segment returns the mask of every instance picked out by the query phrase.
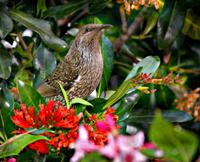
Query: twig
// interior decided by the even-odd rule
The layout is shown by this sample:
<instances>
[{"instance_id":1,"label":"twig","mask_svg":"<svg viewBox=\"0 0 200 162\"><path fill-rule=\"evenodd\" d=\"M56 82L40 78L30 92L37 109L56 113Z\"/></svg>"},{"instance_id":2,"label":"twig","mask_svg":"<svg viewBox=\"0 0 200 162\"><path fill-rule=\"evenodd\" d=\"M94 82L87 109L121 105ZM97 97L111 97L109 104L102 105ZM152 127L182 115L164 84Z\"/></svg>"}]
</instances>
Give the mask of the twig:
<instances>
[{"instance_id":1,"label":"twig","mask_svg":"<svg viewBox=\"0 0 200 162\"><path fill-rule=\"evenodd\" d=\"M136 30L142 21L143 21L144 17L145 16L143 16L146 11L145 7L137 16L130 26L129 26L127 31L126 34L122 33L119 38L115 41L114 47L114 51L116 52L120 51L120 50L122 46L130 37Z\"/></svg>"},{"instance_id":2,"label":"twig","mask_svg":"<svg viewBox=\"0 0 200 162\"><path fill-rule=\"evenodd\" d=\"M127 23L124 9L121 7L120 8L120 15L122 24L122 28L123 34L126 34L127 32Z\"/></svg>"},{"instance_id":3,"label":"twig","mask_svg":"<svg viewBox=\"0 0 200 162\"><path fill-rule=\"evenodd\" d=\"M27 53L29 58L32 58L32 53L31 52L33 45L33 43L31 43L28 47L24 40L22 36L22 35L21 31L20 33L18 33L19 42L20 42L23 48Z\"/></svg>"},{"instance_id":4,"label":"twig","mask_svg":"<svg viewBox=\"0 0 200 162\"><path fill-rule=\"evenodd\" d=\"M22 33L20 31L18 34L19 41L21 44L24 50L27 50L28 48L22 36Z\"/></svg>"}]
</instances>

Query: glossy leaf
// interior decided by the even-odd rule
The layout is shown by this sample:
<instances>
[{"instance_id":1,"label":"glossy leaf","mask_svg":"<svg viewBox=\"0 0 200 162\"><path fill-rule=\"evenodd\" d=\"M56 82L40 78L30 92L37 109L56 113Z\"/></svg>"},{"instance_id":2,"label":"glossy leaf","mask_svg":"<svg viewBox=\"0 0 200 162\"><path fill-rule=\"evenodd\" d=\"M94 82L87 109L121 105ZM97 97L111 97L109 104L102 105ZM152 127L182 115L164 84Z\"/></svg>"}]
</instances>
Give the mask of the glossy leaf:
<instances>
[{"instance_id":1,"label":"glossy leaf","mask_svg":"<svg viewBox=\"0 0 200 162\"><path fill-rule=\"evenodd\" d=\"M87 106L92 106L93 108L93 105L87 101L83 99L79 98L76 98L72 99L71 103L70 101L71 105L76 104L81 104Z\"/></svg>"},{"instance_id":2,"label":"glossy leaf","mask_svg":"<svg viewBox=\"0 0 200 162\"><path fill-rule=\"evenodd\" d=\"M188 113L182 111L176 110L164 110L163 112L162 110L162 115L167 121L171 122L180 123L185 122L193 119L192 118ZM130 115L130 117L125 121L129 124L133 124L134 126L134 123L144 123L148 124L152 123L153 119L155 118L155 114L150 113L146 111L138 112L133 111Z\"/></svg>"},{"instance_id":3,"label":"glossy leaf","mask_svg":"<svg viewBox=\"0 0 200 162\"><path fill-rule=\"evenodd\" d=\"M94 106L92 107L87 107L87 109L91 114L95 113L99 113L103 111L103 109L102 109L107 101L108 100L106 100L103 98L96 98L92 100L90 100L90 103Z\"/></svg>"},{"instance_id":4,"label":"glossy leaf","mask_svg":"<svg viewBox=\"0 0 200 162\"><path fill-rule=\"evenodd\" d=\"M186 17L185 18L184 25L182 31L183 33L193 39L200 40L200 19L198 15L195 15L193 11L192 10L188 10L187 13Z\"/></svg>"},{"instance_id":5,"label":"glossy leaf","mask_svg":"<svg viewBox=\"0 0 200 162\"><path fill-rule=\"evenodd\" d=\"M4 8L0 6L0 38L3 39L7 36L7 34L11 32L13 28L13 24L12 20L8 14L5 8Z\"/></svg>"},{"instance_id":6,"label":"glossy leaf","mask_svg":"<svg viewBox=\"0 0 200 162\"><path fill-rule=\"evenodd\" d=\"M159 13L156 11L154 11L153 14L148 17L147 24L142 35L147 35L155 26L157 22L159 17Z\"/></svg>"},{"instance_id":7,"label":"glossy leaf","mask_svg":"<svg viewBox=\"0 0 200 162\"><path fill-rule=\"evenodd\" d=\"M54 7L49 8L45 13L44 11L44 16L47 17L54 17L56 19L60 19L66 17L66 16L74 13L78 11L82 8L83 8L84 5L87 4L87 0L78 0L74 1L71 1L64 5L58 5Z\"/></svg>"},{"instance_id":8,"label":"glossy leaf","mask_svg":"<svg viewBox=\"0 0 200 162\"><path fill-rule=\"evenodd\" d=\"M12 95L8 89L7 89L5 85L3 85L0 89L0 122L1 120L0 124L0 128L3 128L0 131L4 131L2 132L4 133L8 136L10 136L11 130L12 132L15 128L15 126L12 122L10 118L11 115L14 107L14 100Z\"/></svg>"},{"instance_id":9,"label":"glossy leaf","mask_svg":"<svg viewBox=\"0 0 200 162\"><path fill-rule=\"evenodd\" d=\"M38 140L47 140L49 139L44 136L37 136L29 134L19 134L21 135L17 135L11 138L7 141L1 145L0 144L0 149L1 155L0 153L0 158L4 158L10 156L18 155L25 147L31 143L32 143Z\"/></svg>"},{"instance_id":10,"label":"glossy leaf","mask_svg":"<svg viewBox=\"0 0 200 162\"><path fill-rule=\"evenodd\" d=\"M9 54L7 50L3 47L1 43L0 44L0 78L4 79L8 79L10 75L11 71L12 59L11 55Z\"/></svg>"},{"instance_id":11,"label":"glossy leaf","mask_svg":"<svg viewBox=\"0 0 200 162\"><path fill-rule=\"evenodd\" d=\"M101 49L103 60L103 72L101 81L99 87L98 92L98 96L100 96L102 92L106 87L106 90L108 86L108 82L110 78L112 72L113 66L113 61L114 57L113 52L113 48L112 44L109 39L105 36L103 36L102 39L101 45Z\"/></svg>"},{"instance_id":12,"label":"glossy leaf","mask_svg":"<svg viewBox=\"0 0 200 162\"><path fill-rule=\"evenodd\" d=\"M129 93L133 92L135 90L131 82L131 79L140 73L151 73L151 75L152 77L158 68L160 64L160 60L159 57L155 56L156 57L150 56L147 57L142 60L142 61L135 65L129 74L126 78L125 80L112 96L110 97L103 108L106 108L114 104L115 103L125 95L129 90Z\"/></svg>"},{"instance_id":13,"label":"glossy leaf","mask_svg":"<svg viewBox=\"0 0 200 162\"><path fill-rule=\"evenodd\" d=\"M157 32L158 43L158 47L161 49L164 49L168 47L172 44L179 34L180 33L183 26L183 24L186 12L184 4L185 3L180 0L176 0L172 1L168 0L169 1L166 1L162 12L160 15L157 27L158 27Z\"/></svg>"},{"instance_id":14,"label":"glossy leaf","mask_svg":"<svg viewBox=\"0 0 200 162\"><path fill-rule=\"evenodd\" d=\"M39 108L39 104L43 103L44 104L46 103L45 100L35 89L21 81L19 81L18 84L19 93L20 99L22 103L27 105L28 106L34 106L34 107L36 111L36 113L38 112Z\"/></svg>"},{"instance_id":15,"label":"glossy leaf","mask_svg":"<svg viewBox=\"0 0 200 162\"><path fill-rule=\"evenodd\" d=\"M127 80L123 82L116 91L108 100L104 106L103 109L107 108L115 103L125 95L132 86L131 81L129 80Z\"/></svg>"},{"instance_id":16,"label":"glossy leaf","mask_svg":"<svg viewBox=\"0 0 200 162\"><path fill-rule=\"evenodd\" d=\"M147 57L146 57L133 67L131 71L126 78L126 80L127 80L134 77L140 73L146 73L149 74L150 72L152 77L158 68L160 64L160 58L157 56L149 56Z\"/></svg>"},{"instance_id":17,"label":"glossy leaf","mask_svg":"<svg viewBox=\"0 0 200 162\"><path fill-rule=\"evenodd\" d=\"M61 51L67 48L67 44L62 40L59 38L52 32L51 27L48 21L40 19L35 18L30 15L27 14L18 10L11 10L10 13L12 18L16 21L22 24L28 28L38 33L43 41L48 47L53 49L57 51Z\"/></svg>"},{"instance_id":18,"label":"glossy leaf","mask_svg":"<svg viewBox=\"0 0 200 162\"><path fill-rule=\"evenodd\" d=\"M58 82L59 85L63 95L66 102L67 107L70 108L71 105L68 98L68 95L64 88L60 82Z\"/></svg>"},{"instance_id":19,"label":"glossy leaf","mask_svg":"<svg viewBox=\"0 0 200 162\"><path fill-rule=\"evenodd\" d=\"M196 136L192 133L177 127L175 127L166 121L161 117L160 113L157 113L155 119L152 124L150 128L149 137L151 141L152 142L160 149L165 152L164 153L164 157L168 159L173 162L180 162L178 161L184 162L188 162L192 161L192 158L198 146L198 140Z\"/></svg>"},{"instance_id":20,"label":"glossy leaf","mask_svg":"<svg viewBox=\"0 0 200 162\"><path fill-rule=\"evenodd\" d=\"M38 87L44 79L46 79L47 76L53 72L53 71L56 67L56 59L52 52L50 51L46 48L41 45L40 45L35 52L34 65L34 66L37 70L38 72L35 80L34 80L35 82L34 87Z\"/></svg>"}]
</instances>

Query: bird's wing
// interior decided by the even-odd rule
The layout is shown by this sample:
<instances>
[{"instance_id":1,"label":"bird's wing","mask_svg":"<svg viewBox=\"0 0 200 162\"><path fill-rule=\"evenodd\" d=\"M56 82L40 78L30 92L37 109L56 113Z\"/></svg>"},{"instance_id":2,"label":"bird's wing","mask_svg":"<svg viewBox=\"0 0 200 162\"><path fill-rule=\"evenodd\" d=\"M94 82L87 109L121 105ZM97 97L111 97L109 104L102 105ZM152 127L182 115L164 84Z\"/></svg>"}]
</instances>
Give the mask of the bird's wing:
<instances>
[{"instance_id":1,"label":"bird's wing","mask_svg":"<svg viewBox=\"0 0 200 162\"><path fill-rule=\"evenodd\" d=\"M73 53L78 51L73 51L69 53L67 54L69 54L65 59L64 61L60 62L56 68L50 76L48 76L46 80L41 84L37 90L41 93L40 94L46 97L49 97L58 95L60 92L60 88L58 84L59 81L63 86L65 90L69 89L73 84L74 80L78 77L78 71L79 69L77 65L79 65L80 60L79 56L75 55L78 53Z\"/></svg>"}]
</instances>

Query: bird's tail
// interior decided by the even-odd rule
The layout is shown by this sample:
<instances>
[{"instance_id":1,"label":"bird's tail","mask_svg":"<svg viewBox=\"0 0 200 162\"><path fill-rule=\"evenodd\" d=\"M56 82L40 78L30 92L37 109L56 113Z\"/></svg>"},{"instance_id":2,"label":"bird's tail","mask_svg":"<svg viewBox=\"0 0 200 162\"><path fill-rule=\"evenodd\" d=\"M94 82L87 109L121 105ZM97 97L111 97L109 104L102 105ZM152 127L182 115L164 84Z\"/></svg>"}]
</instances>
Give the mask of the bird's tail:
<instances>
[{"instance_id":1,"label":"bird's tail","mask_svg":"<svg viewBox=\"0 0 200 162\"><path fill-rule=\"evenodd\" d=\"M42 83L38 88L37 90L41 95L45 97L50 97L55 96L59 93L58 92L57 90L52 88L46 83Z\"/></svg>"}]
</instances>

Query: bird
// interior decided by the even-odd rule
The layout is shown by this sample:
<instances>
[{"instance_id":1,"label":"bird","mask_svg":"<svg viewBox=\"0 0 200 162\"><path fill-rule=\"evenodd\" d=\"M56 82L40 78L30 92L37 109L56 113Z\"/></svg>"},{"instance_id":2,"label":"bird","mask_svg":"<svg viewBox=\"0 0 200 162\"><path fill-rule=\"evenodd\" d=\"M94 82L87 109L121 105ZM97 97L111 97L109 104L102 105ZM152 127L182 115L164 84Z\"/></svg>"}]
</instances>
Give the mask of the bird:
<instances>
[{"instance_id":1,"label":"bird","mask_svg":"<svg viewBox=\"0 0 200 162\"><path fill-rule=\"evenodd\" d=\"M61 92L58 81L68 93L68 97L69 101L75 98L85 98L89 96L97 87L101 79L103 71L103 61L101 51L100 41L102 34L102 29L110 28L113 25L107 24L88 24L81 27L74 40L68 52L62 61L58 65L55 69L44 81L38 88L37 90L42 96L47 97L54 97L61 94Z\"/></svg>"}]
</instances>

